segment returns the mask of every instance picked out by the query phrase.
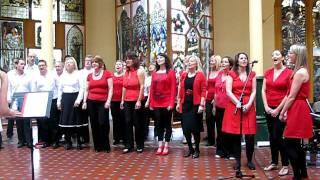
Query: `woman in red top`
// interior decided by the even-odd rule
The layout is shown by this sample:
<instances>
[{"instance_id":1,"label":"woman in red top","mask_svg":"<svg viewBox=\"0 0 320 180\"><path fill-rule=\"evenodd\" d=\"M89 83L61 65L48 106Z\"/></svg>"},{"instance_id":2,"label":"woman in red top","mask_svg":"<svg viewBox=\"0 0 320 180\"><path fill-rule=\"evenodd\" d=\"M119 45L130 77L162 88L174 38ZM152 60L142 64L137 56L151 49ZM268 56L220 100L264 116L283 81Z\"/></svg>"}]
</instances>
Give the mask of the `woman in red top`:
<instances>
[{"instance_id":1,"label":"woman in red top","mask_svg":"<svg viewBox=\"0 0 320 180\"><path fill-rule=\"evenodd\" d=\"M123 109L120 109L120 104L122 95L123 81L123 75L124 77L123 70L123 64L121 60L117 60L115 64L115 71L113 75L113 94L111 102L111 110L113 125L113 136L114 140L113 144L115 145L119 144L122 139L123 142L124 138L124 113Z\"/></svg>"},{"instance_id":2,"label":"woman in red top","mask_svg":"<svg viewBox=\"0 0 320 180\"><path fill-rule=\"evenodd\" d=\"M173 106L174 108L176 93L176 80L175 73L172 69L170 61L167 55L161 53L157 56L156 65L156 72L152 73L152 75L149 98L149 102L150 109L154 109L154 117L157 124L157 133L158 137L159 145L156 155L168 155L169 142L172 134L171 119ZM165 142L163 145L164 136L165 132Z\"/></svg>"},{"instance_id":3,"label":"woman in red top","mask_svg":"<svg viewBox=\"0 0 320 180\"><path fill-rule=\"evenodd\" d=\"M219 72L219 69L221 58L219 55L214 55L210 57L208 77L207 83L207 87L206 106L206 117L207 133L208 141L207 146L213 146L215 143L215 122L216 124L214 113L215 115L214 108L214 103L215 87L216 79ZM221 131L221 124L220 126L220 133ZM217 155L215 156L219 156L221 155Z\"/></svg>"},{"instance_id":4,"label":"woman in red top","mask_svg":"<svg viewBox=\"0 0 320 180\"><path fill-rule=\"evenodd\" d=\"M85 109L88 108L90 119L94 148L96 152L103 151L110 153L109 134L109 128L110 130L109 121L109 109L113 91L112 73L104 69L104 63L102 58L96 55L93 60L92 66L94 70L94 72L88 75L87 80L87 86L86 90L84 94L83 107L81 108Z\"/></svg>"},{"instance_id":5,"label":"woman in red top","mask_svg":"<svg viewBox=\"0 0 320 180\"><path fill-rule=\"evenodd\" d=\"M230 71L226 81L226 91L229 101L227 102L224 114L222 129L222 131L231 134L233 140L235 140L233 148L235 151L236 164L234 168L237 170L240 168L241 144L241 138L240 134L245 135L247 160L248 160L247 165L249 169L254 170L255 166L252 161L252 158L254 150L254 136L256 133L256 114L255 110L254 103L256 92L256 81L255 72L252 72L249 77L249 64L248 57L246 53L238 53L235 57L235 63L232 71ZM241 107L241 103L239 100L241 93L242 92L247 78L248 78L247 85L244 92L242 109L238 109ZM242 110L242 132L240 132L240 116Z\"/></svg>"},{"instance_id":6,"label":"woman in red top","mask_svg":"<svg viewBox=\"0 0 320 180\"><path fill-rule=\"evenodd\" d=\"M128 52L126 60L126 71L123 80L123 88L121 102L120 107L125 109L125 148L123 149L123 153L128 153L133 151L134 145L133 139L135 139L138 153L142 153L144 146L144 127L143 110L141 106L141 102L144 96L143 94L144 88L144 79L145 77L143 68L139 68L139 60L137 56L134 52ZM135 137L133 137L133 126L135 126Z\"/></svg>"},{"instance_id":7,"label":"woman in red top","mask_svg":"<svg viewBox=\"0 0 320 180\"><path fill-rule=\"evenodd\" d=\"M280 152L282 164L282 168L279 172L279 176L287 175L289 171L288 167L289 161L285 151L284 143L282 138L283 136L283 132L285 127L285 123L280 121L278 116L286 100L286 95L289 89L289 83L292 71L284 66L284 53L278 50L274 50L272 54L273 67L267 70L264 75L264 79L262 87L262 100L263 100L268 127L272 161L270 165L264 168L265 171L269 171L275 169L277 169L279 152Z\"/></svg>"},{"instance_id":8,"label":"woman in red top","mask_svg":"<svg viewBox=\"0 0 320 180\"><path fill-rule=\"evenodd\" d=\"M220 157L234 159L234 152L230 143L230 138L227 134L222 132L222 122L224 114L226 104L229 100L227 95L226 92L226 86L225 84L230 70L233 66L233 59L227 56L222 58L220 71L216 78L215 85L214 103L215 107L213 107L215 112L215 119L217 126L217 131L216 152L216 157L218 158Z\"/></svg>"},{"instance_id":9,"label":"woman in red top","mask_svg":"<svg viewBox=\"0 0 320 180\"><path fill-rule=\"evenodd\" d=\"M307 103L307 99L309 95L310 89L309 75L307 67L307 51L305 45L291 45L288 55L290 63L295 64L295 66L292 77L290 83L290 91L286 101L282 110L281 111L279 119L287 122L284 132L286 150L294 173L293 179L307 179L308 177L306 166L306 157L305 152L301 144L301 139L308 138L312 138L313 125L308 104Z\"/></svg>"},{"instance_id":10,"label":"woman in red top","mask_svg":"<svg viewBox=\"0 0 320 180\"><path fill-rule=\"evenodd\" d=\"M189 59L188 67L187 68L187 72L182 74L180 80L180 84L179 95L177 104L177 108L182 114L182 126L184 135L186 138L189 149L188 153L185 154L184 157L188 157L192 155L192 158L198 158L200 153L199 145L200 141L200 134L204 108L205 104L206 90L206 82L204 74L201 71L201 66L200 59L196 56L192 55ZM193 148L191 138L192 134L194 136L195 144L195 149Z\"/></svg>"}]
</instances>

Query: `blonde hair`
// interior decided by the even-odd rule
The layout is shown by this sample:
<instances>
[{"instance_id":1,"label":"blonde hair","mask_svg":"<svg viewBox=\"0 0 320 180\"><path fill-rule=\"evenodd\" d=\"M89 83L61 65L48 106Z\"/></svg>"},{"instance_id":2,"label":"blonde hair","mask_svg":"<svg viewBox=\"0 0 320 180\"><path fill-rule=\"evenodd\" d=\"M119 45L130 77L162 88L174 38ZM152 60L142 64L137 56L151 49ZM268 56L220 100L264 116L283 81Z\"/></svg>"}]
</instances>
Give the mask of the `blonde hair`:
<instances>
[{"instance_id":1,"label":"blonde hair","mask_svg":"<svg viewBox=\"0 0 320 180\"><path fill-rule=\"evenodd\" d=\"M304 45L299 44L295 44L290 47L290 52L295 54L296 55L296 59L295 63L294 72L293 74L295 74L301 67L308 68L307 59L307 53L306 46Z\"/></svg>"},{"instance_id":2,"label":"blonde hair","mask_svg":"<svg viewBox=\"0 0 320 180\"><path fill-rule=\"evenodd\" d=\"M78 69L77 63L74 57L68 57L65 59L65 63L69 60L73 61L73 62L75 66L75 70L79 70ZM66 67L65 65L64 69L66 70L67 65Z\"/></svg>"},{"instance_id":3,"label":"blonde hair","mask_svg":"<svg viewBox=\"0 0 320 180\"><path fill-rule=\"evenodd\" d=\"M192 59L196 61L197 65L196 72L203 72L202 65L200 58L195 55L191 55L188 59L190 61ZM187 67L186 72L189 72L189 70Z\"/></svg>"},{"instance_id":4,"label":"blonde hair","mask_svg":"<svg viewBox=\"0 0 320 180\"><path fill-rule=\"evenodd\" d=\"M212 55L209 60L209 64L208 68L209 72L211 71L210 66L210 62L211 58L215 58L216 62L216 70L219 70L220 68L222 59L220 55Z\"/></svg>"}]
</instances>

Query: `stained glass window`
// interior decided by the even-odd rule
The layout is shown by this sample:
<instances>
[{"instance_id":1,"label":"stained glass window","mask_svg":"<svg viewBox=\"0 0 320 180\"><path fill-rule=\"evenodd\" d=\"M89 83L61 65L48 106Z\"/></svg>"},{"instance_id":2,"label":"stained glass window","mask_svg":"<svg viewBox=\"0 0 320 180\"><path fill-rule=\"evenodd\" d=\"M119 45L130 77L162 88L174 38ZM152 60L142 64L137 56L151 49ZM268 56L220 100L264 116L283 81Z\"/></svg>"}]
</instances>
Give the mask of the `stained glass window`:
<instances>
[{"instance_id":1,"label":"stained glass window","mask_svg":"<svg viewBox=\"0 0 320 180\"><path fill-rule=\"evenodd\" d=\"M84 1L82 0L61 0L60 3L60 20L61 22L76 23L82 23L83 21L83 15Z\"/></svg>"},{"instance_id":2,"label":"stained glass window","mask_svg":"<svg viewBox=\"0 0 320 180\"><path fill-rule=\"evenodd\" d=\"M175 69L180 69L184 66L182 61L186 55L191 54L197 55L204 61L209 60L209 56L213 51L212 0L139 0L116 0L117 15L117 43L118 57L122 58L124 53L130 49L141 52L152 62L158 53L168 53L172 58ZM168 30L168 25L170 25L170 30ZM171 42L167 42L169 38ZM171 9L166 8L171 7Z\"/></svg>"},{"instance_id":3,"label":"stained glass window","mask_svg":"<svg viewBox=\"0 0 320 180\"><path fill-rule=\"evenodd\" d=\"M35 20L41 20L42 16L41 2L44 0L32 0L32 19ZM53 3L53 13L52 11L53 17L53 21L57 21L57 0L54 0Z\"/></svg>"},{"instance_id":4,"label":"stained glass window","mask_svg":"<svg viewBox=\"0 0 320 180\"><path fill-rule=\"evenodd\" d=\"M133 23L132 21L133 29L133 33L132 40L133 48L135 51L143 53L143 57L147 55L148 41L149 41L148 36L148 28L147 9L144 7L148 7L147 6L146 0L142 0L133 4L133 14L134 12L133 19Z\"/></svg>"},{"instance_id":5,"label":"stained glass window","mask_svg":"<svg viewBox=\"0 0 320 180\"><path fill-rule=\"evenodd\" d=\"M150 5L150 41L151 49L150 60L153 61L155 57L158 53L165 53L167 50L167 14L166 5L167 7L166 1L162 0L152 0L154 1L149 1Z\"/></svg>"},{"instance_id":6,"label":"stained glass window","mask_svg":"<svg viewBox=\"0 0 320 180\"><path fill-rule=\"evenodd\" d=\"M306 29L305 24L306 20L305 15L305 4L304 0L283 0L282 3L282 40L283 50L287 53L291 45L298 43L302 44L306 44Z\"/></svg>"},{"instance_id":7,"label":"stained glass window","mask_svg":"<svg viewBox=\"0 0 320 180\"><path fill-rule=\"evenodd\" d=\"M25 19L29 18L29 1L27 0L1 0L0 3L0 16L4 17L17 18Z\"/></svg>"},{"instance_id":8,"label":"stained glass window","mask_svg":"<svg viewBox=\"0 0 320 180\"><path fill-rule=\"evenodd\" d=\"M117 44L118 54L118 58L123 59L126 52L130 49L130 45L131 39L130 40L131 34L130 36L131 26L130 16L131 18L130 11L130 5L127 5L117 8L118 13L117 26Z\"/></svg>"},{"instance_id":9,"label":"stained glass window","mask_svg":"<svg viewBox=\"0 0 320 180\"><path fill-rule=\"evenodd\" d=\"M75 58L77 62L79 68L83 67L82 66L83 57L84 49L83 51L84 46L83 35L82 31L83 27L76 25L72 25L74 26L67 25L66 28L67 33L65 34L67 35L66 39L67 55L69 55Z\"/></svg>"},{"instance_id":10,"label":"stained glass window","mask_svg":"<svg viewBox=\"0 0 320 180\"><path fill-rule=\"evenodd\" d=\"M14 65L13 60L16 58L23 58L24 55L23 50L24 52L23 35L23 23L21 22L0 21L0 26L1 30L0 34L1 38L0 47L0 67L4 69L5 70L9 70L13 69Z\"/></svg>"},{"instance_id":11,"label":"stained glass window","mask_svg":"<svg viewBox=\"0 0 320 180\"><path fill-rule=\"evenodd\" d=\"M35 25L35 46L37 47L41 47L42 31L41 24L40 22L36 22ZM53 24L53 47L55 47L55 24Z\"/></svg>"}]
</instances>

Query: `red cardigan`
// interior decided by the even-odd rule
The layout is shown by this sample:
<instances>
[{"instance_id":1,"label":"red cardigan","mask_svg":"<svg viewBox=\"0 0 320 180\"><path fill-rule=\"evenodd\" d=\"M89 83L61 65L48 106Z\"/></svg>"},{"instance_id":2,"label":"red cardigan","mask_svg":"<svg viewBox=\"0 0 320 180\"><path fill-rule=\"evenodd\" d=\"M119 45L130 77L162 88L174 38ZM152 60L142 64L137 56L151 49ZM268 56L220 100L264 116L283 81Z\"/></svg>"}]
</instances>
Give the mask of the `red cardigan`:
<instances>
[{"instance_id":1,"label":"red cardigan","mask_svg":"<svg viewBox=\"0 0 320 180\"><path fill-rule=\"evenodd\" d=\"M199 105L201 101L201 97L205 98L206 96L206 83L205 74L204 76L203 72L197 72L196 75L193 86L193 104L195 105ZM179 109L182 114L182 104L184 103L185 91L185 80L187 76L188 73L183 73L181 74L180 83L180 87L179 96L180 100Z\"/></svg>"},{"instance_id":2,"label":"red cardigan","mask_svg":"<svg viewBox=\"0 0 320 180\"><path fill-rule=\"evenodd\" d=\"M174 107L176 94L176 81L175 72L171 69L166 73L155 73L157 72L152 73L152 77L150 89L150 107L152 108L156 108L161 107L159 108L170 107L168 106Z\"/></svg>"}]
</instances>

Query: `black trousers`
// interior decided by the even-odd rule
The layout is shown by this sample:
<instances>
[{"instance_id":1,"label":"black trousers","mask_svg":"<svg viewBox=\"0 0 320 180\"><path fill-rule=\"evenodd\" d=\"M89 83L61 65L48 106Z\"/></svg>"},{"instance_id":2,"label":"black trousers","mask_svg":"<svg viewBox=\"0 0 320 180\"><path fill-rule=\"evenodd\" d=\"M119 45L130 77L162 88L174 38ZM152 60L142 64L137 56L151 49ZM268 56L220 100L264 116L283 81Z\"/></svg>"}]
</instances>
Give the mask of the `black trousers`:
<instances>
[{"instance_id":1,"label":"black trousers","mask_svg":"<svg viewBox=\"0 0 320 180\"><path fill-rule=\"evenodd\" d=\"M283 134L286 123L280 121L279 118L279 116L275 117L273 117L269 114L265 113L267 121L268 129L269 133L269 137L271 152L272 162L270 163L278 165L276 164L278 164L279 151L280 152L282 165L284 166L288 166L289 162L285 148L283 137Z\"/></svg>"},{"instance_id":2,"label":"black trousers","mask_svg":"<svg viewBox=\"0 0 320 180\"><path fill-rule=\"evenodd\" d=\"M13 136L13 132L14 124L15 120L13 119L7 119L8 124L7 125L7 132L6 133L8 138L12 138Z\"/></svg>"},{"instance_id":3,"label":"black trousers","mask_svg":"<svg viewBox=\"0 0 320 180\"><path fill-rule=\"evenodd\" d=\"M16 122L18 138L18 143L22 143L23 144L27 143L27 144L31 145L31 134L30 121L32 120L28 119L17 119Z\"/></svg>"},{"instance_id":4,"label":"black trousers","mask_svg":"<svg viewBox=\"0 0 320 180\"><path fill-rule=\"evenodd\" d=\"M293 171L294 175L294 179L299 179L306 178L308 177L306 165L306 157L304 149L302 148L301 141L300 139L290 138L285 138L285 144L287 152L288 157L290 161Z\"/></svg>"},{"instance_id":5,"label":"black trousers","mask_svg":"<svg viewBox=\"0 0 320 180\"><path fill-rule=\"evenodd\" d=\"M111 111L113 123L113 135L114 141L117 141L124 140L124 131L125 125L124 114L124 110L120 109L120 101L118 102L111 102Z\"/></svg>"},{"instance_id":6,"label":"black trousers","mask_svg":"<svg viewBox=\"0 0 320 180\"><path fill-rule=\"evenodd\" d=\"M216 107L216 115L215 117L217 130L216 147L216 154L218 155L227 157L231 155L233 156L234 152L232 149L231 145L229 142L228 136L226 133L222 132L222 123L225 109L223 108Z\"/></svg>"},{"instance_id":7,"label":"black trousers","mask_svg":"<svg viewBox=\"0 0 320 180\"><path fill-rule=\"evenodd\" d=\"M110 150L109 135L110 128L109 121L109 109L105 109L104 107L105 101L101 101L89 100L87 101L88 105L88 109L90 116L90 120L92 132L93 141L95 150L99 151Z\"/></svg>"},{"instance_id":8,"label":"black trousers","mask_svg":"<svg viewBox=\"0 0 320 180\"><path fill-rule=\"evenodd\" d=\"M188 146L190 152L194 152L195 151L200 152L199 143L200 145L200 132L185 131L183 132L187 142ZM193 147L192 142L192 135L193 135L195 142L194 141L195 146L195 150Z\"/></svg>"},{"instance_id":9,"label":"black trousers","mask_svg":"<svg viewBox=\"0 0 320 180\"><path fill-rule=\"evenodd\" d=\"M245 135L246 149L246 151L247 161L250 162L252 161L252 159L254 151L254 135ZM235 151L235 157L237 162L240 162L241 154L241 136L237 134L230 134L231 139L235 140L232 142L233 146L233 148Z\"/></svg>"},{"instance_id":10,"label":"black trousers","mask_svg":"<svg viewBox=\"0 0 320 180\"><path fill-rule=\"evenodd\" d=\"M134 138L138 149L140 149L144 148L144 121L142 113L143 113L143 106L140 107L140 109L135 109L135 105L136 103L134 100L133 102L129 101L125 101L124 103L125 115L125 148L132 149L133 149L134 145ZM133 135L133 127L135 127L135 138Z\"/></svg>"},{"instance_id":11,"label":"black trousers","mask_svg":"<svg viewBox=\"0 0 320 180\"><path fill-rule=\"evenodd\" d=\"M215 129L216 119L213 114L212 112L213 104L212 106L211 101L207 101L206 104L206 120L207 130L208 144L214 144L216 143L215 134ZM221 131L221 123L220 125L220 133Z\"/></svg>"},{"instance_id":12,"label":"black trousers","mask_svg":"<svg viewBox=\"0 0 320 180\"><path fill-rule=\"evenodd\" d=\"M172 110L168 111L167 108L155 108L154 111L154 117L156 122L157 120L157 129L158 141L163 141L164 136L165 137L165 141L168 142L170 141L172 133L171 119L172 115Z\"/></svg>"},{"instance_id":13,"label":"black trousers","mask_svg":"<svg viewBox=\"0 0 320 180\"><path fill-rule=\"evenodd\" d=\"M82 138L81 141L83 143L89 143L90 139L89 132L89 126L82 126L82 128L81 126L79 130L80 132L80 137ZM79 112L80 114L80 118L82 123L88 123L89 119L89 114L87 110L82 110L84 109L80 108ZM80 106L81 107L82 107L82 102Z\"/></svg>"},{"instance_id":14,"label":"black trousers","mask_svg":"<svg viewBox=\"0 0 320 180\"><path fill-rule=\"evenodd\" d=\"M42 141L48 144L50 144L58 142L60 138L57 137L58 129L59 118L60 116L59 112L57 108L57 99L53 99L52 101L50 114L50 118L45 118L37 119L38 129L38 141Z\"/></svg>"}]
</instances>

